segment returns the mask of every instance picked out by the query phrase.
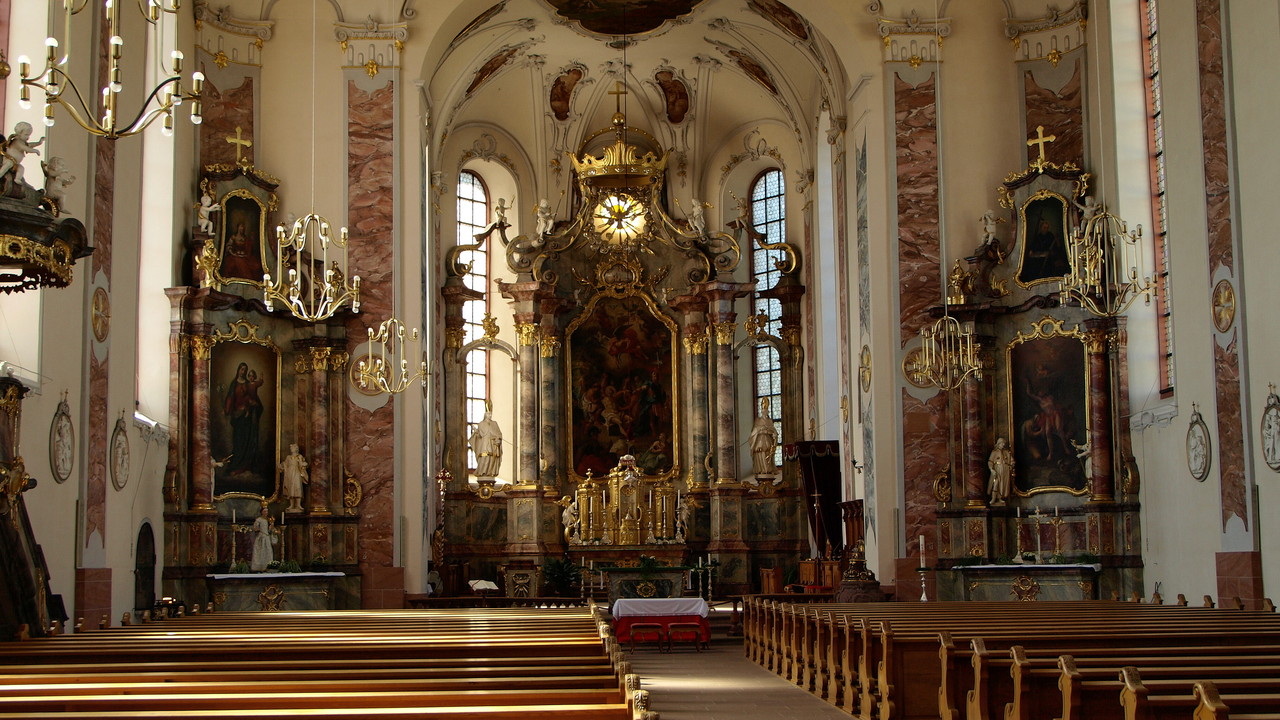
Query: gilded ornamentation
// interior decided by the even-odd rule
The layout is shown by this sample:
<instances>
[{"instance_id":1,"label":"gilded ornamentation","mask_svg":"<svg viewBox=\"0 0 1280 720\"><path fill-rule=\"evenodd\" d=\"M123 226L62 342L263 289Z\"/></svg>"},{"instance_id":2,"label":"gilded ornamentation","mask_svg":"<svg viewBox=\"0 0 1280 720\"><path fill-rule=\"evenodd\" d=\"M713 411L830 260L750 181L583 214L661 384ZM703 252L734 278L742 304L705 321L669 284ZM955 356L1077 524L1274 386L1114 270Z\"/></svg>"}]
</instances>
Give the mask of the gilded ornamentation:
<instances>
[{"instance_id":1,"label":"gilded ornamentation","mask_svg":"<svg viewBox=\"0 0 1280 720\"><path fill-rule=\"evenodd\" d=\"M656 585L654 583L646 581L636 583L635 587L635 591L638 597L645 598L650 598L655 596L657 591Z\"/></svg>"},{"instance_id":2,"label":"gilded ornamentation","mask_svg":"<svg viewBox=\"0 0 1280 720\"><path fill-rule=\"evenodd\" d=\"M203 275L200 282L200 288L210 288L220 291L224 282L219 272L220 260L215 240L211 238L204 243L200 252L195 261L196 267Z\"/></svg>"},{"instance_id":3,"label":"gilded ornamentation","mask_svg":"<svg viewBox=\"0 0 1280 720\"><path fill-rule=\"evenodd\" d=\"M1078 581L1078 585L1084 598L1092 598L1094 590L1094 585L1092 581L1082 580Z\"/></svg>"},{"instance_id":4,"label":"gilded ornamentation","mask_svg":"<svg viewBox=\"0 0 1280 720\"><path fill-rule=\"evenodd\" d=\"M1037 599L1041 589L1039 583L1034 579L1028 576L1023 575L1018 577L1011 586L1010 594L1016 596L1017 600L1022 601L1034 601Z\"/></svg>"},{"instance_id":5,"label":"gilded ornamentation","mask_svg":"<svg viewBox=\"0 0 1280 720\"><path fill-rule=\"evenodd\" d=\"M213 60L215 64L221 69L225 69L230 63L230 58L224 51L220 50L214 55Z\"/></svg>"},{"instance_id":6,"label":"gilded ornamentation","mask_svg":"<svg viewBox=\"0 0 1280 720\"><path fill-rule=\"evenodd\" d=\"M1105 331L1090 331L1085 334L1084 342L1086 350L1089 354L1101 354L1105 352L1109 345L1109 333Z\"/></svg>"},{"instance_id":7,"label":"gilded ornamentation","mask_svg":"<svg viewBox=\"0 0 1280 720\"><path fill-rule=\"evenodd\" d=\"M205 335L184 335L182 339L182 348L190 352L195 359L200 360L208 360L211 355L211 350L215 342L213 337Z\"/></svg>"},{"instance_id":8,"label":"gilded ornamentation","mask_svg":"<svg viewBox=\"0 0 1280 720\"><path fill-rule=\"evenodd\" d=\"M781 336L788 346L792 348L800 348L801 331L800 327L795 325L783 326L781 331Z\"/></svg>"},{"instance_id":9,"label":"gilded ornamentation","mask_svg":"<svg viewBox=\"0 0 1280 720\"><path fill-rule=\"evenodd\" d=\"M1063 53L1059 50L1055 48L1050 51L1046 56L1046 59L1052 66L1056 68L1062 59Z\"/></svg>"},{"instance_id":10,"label":"gilded ornamentation","mask_svg":"<svg viewBox=\"0 0 1280 720\"><path fill-rule=\"evenodd\" d=\"M1224 278L1215 285L1212 298L1214 328L1220 333L1224 333L1232 327L1235 318L1237 303L1234 288L1231 282Z\"/></svg>"},{"instance_id":11,"label":"gilded ornamentation","mask_svg":"<svg viewBox=\"0 0 1280 720\"><path fill-rule=\"evenodd\" d=\"M463 345L465 338L466 332L465 328L447 328L445 331L445 342L446 348L453 349L460 349Z\"/></svg>"},{"instance_id":12,"label":"gilded ornamentation","mask_svg":"<svg viewBox=\"0 0 1280 720\"><path fill-rule=\"evenodd\" d=\"M691 355L705 355L707 351L708 339L706 335L696 335L692 336L687 336L683 338L683 343L687 353Z\"/></svg>"},{"instance_id":13,"label":"gilded ornamentation","mask_svg":"<svg viewBox=\"0 0 1280 720\"><path fill-rule=\"evenodd\" d=\"M213 595L212 599L214 606L221 606L225 604L228 598L228 597L225 591L216 591Z\"/></svg>"},{"instance_id":14,"label":"gilded ornamentation","mask_svg":"<svg viewBox=\"0 0 1280 720\"><path fill-rule=\"evenodd\" d=\"M111 304L109 295L104 288L99 287L94 290L92 299L91 318L91 323L94 336L98 342L105 342L110 330L111 312Z\"/></svg>"},{"instance_id":15,"label":"gilded ornamentation","mask_svg":"<svg viewBox=\"0 0 1280 720\"><path fill-rule=\"evenodd\" d=\"M553 358L557 356L562 343L561 338L552 331L544 328L541 337L541 348L540 355L544 358Z\"/></svg>"},{"instance_id":16,"label":"gilded ornamentation","mask_svg":"<svg viewBox=\"0 0 1280 720\"><path fill-rule=\"evenodd\" d=\"M6 500L5 508L12 507L17 497L29 487L31 477L26 473L24 459L20 456L16 456L9 464L0 463L0 489Z\"/></svg>"},{"instance_id":17,"label":"gilded ornamentation","mask_svg":"<svg viewBox=\"0 0 1280 720\"><path fill-rule=\"evenodd\" d=\"M910 66L914 69L918 69L923 62L923 58L918 55L912 55L907 61Z\"/></svg>"},{"instance_id":18,"label":"gilded ornamentation","mask_svg":"<svg viewBox=\"0 0 1280 720\"><path fill-rule=\"evenodd\" d=\"M864 344L861 349L859 355L859 365L858 369L859 383L860 387L863 392L867 392L870 390L872 375L872 358L869 346Z\"/></svg>"},{"instance_id":19,"label":"gilded ornamentation","mask_svg":"<svg viewBox=\"0 0 1280 720\"><path fill-rule=\"evenodd\" d=\"M380 68L378 63L375 60L371 59L364 64L363 68L370 78L375 78L379 72Z\"/></svg>"},{"instance_id":20,"label":"gilded ornamentation","mask_svg":"<svg viewBox=\"0 0 1280 720\"><path fill-rule=\"evenodd\" d=\"M19 236L7 234L0 234L0 255L6 266L20 267L25 270L15 274L24 280L16 283L12 277L5 282L8 288L45 286L56 287L65 287L72 282L75 254L69 244L61 240L57 240L47 245Z\"/></svg>"},{"instance_id":21,"label":"gilded ornamentation","mask_svg":"<svg viewBox=\"0 0 1280 720\"><path fill-rule=\"evenodd\" d=\"M213 342L218 343L232 341L249 344L255 344L279 350L270 338L261 338L257 335L259 328L244 318L228 324L228 331L221 331L212 336Z\"/></svg>"},{"instance_id":22,"label":"gilded ornamentation","mask_svg":"<svg viewBox=\"0 0 1280 720\"><path fill-rule=\"evenodd\" d=\"M769 320L768 316L762 312L748 317L744 323L744 330L749 337L756 342L760 342L768 337L767 327Z\"/></svg>"},{"instance_id":23,"label":"gilded ornamentation","mask_svg":"<svg viewBox=\"0 0 1280 720\"><path fill-rule=\"evenodd\" d=\"M538 326L533 323L517 323L516 328L519 344L521 347L536 345L538 337ZM488 329L486 327L486 338L487 336Z\"/></svg>"},{"instance_id":24,"label":"gilded ornamentation","mask_svg":"<svg viewBox=\"0 0 1280 720\"><path fill-rule=\"evenodd\" d=\"M21 405L21 394L16 386L10 385L0 397L0 411L8 415L11 419L15 419L19 416Z\"/></svg>"},{"instance_id":25,"label":"gilded ornamentation","mask_svg":"<svg viewBox=\"0 0 1280 720\"><path fill-rule=\"evenodd\" d=\"M945 504L952 502L953 498L953 490L949 471L945 469L935 475L933 483L933 496L937 502Z\"/></svg>"},{"instance_id":26,"label":"gilded ornamentation","mask_svg":"<svg viewBox=\"0 0 1280 720\"><path fill-rule=\"evenodd\" d=\"M345 476L343 484L343 501L344 513L348 515L352 515L356 514L356 509L363 498L363 490L362 485L354 474L344 468L344 472Z\"/></svg>"},{"instance_id":27,"label":"gilded ornamentation","mask_svg":"<svg viewBox=\"0 0 1280 720\"><path fill-rule=\"evenodd\" d=\"M267 612L280 611L286 599L286 593L277 585L271 583L263 592L258 595L257 600L262 611Z\"/></svg>"},{"instance_id":28,"label":"gilded ornamentation","mask_svg":"<svg viewBox=\"0 0 1280 720\"><path fill-rule=\"evenodd\" d=\"M725 322L712 323L716 339L717 345L732 345L734 335L736 328L736 323L731 321Z\"/></svg>"}]
</instances>

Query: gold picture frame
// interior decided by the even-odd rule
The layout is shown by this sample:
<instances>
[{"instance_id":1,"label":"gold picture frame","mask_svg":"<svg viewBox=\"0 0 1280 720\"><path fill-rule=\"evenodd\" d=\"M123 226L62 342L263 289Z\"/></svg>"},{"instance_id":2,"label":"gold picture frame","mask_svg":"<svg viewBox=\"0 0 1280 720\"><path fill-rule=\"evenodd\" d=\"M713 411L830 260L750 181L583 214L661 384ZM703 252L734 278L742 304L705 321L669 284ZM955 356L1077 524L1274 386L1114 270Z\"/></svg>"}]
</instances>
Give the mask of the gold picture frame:
<instances>
[{"instance_id":1,"label":"gold picture frame","mask_svg":"<svg viewBox=\"0 0 1280 720\"><path fill-rule=\"evenodd\" d=\"M1086 335L1078 326L1067 328L1062 320L1046 316L1033 324L1029 333L1019 331L1005 348L1006 386L1006 437L1014 455L1013 492L1020 498L1046 492L1062 492L1082 497L1089 493L1089 477L1085 474L1084 459L1088 454L1090 405L1088 386L1089 360L1085 345Z\"/></svg>"},{"instance_id":2,"label":"gold picture frame","mask_svg":"<svg viewBox=\"0 0 1280 720\"><path fill-rule=\"evenodd\" d=\"M1055 191L1043 188L1028 197L1019 207L1019 235L1018 239L1019 265L1014 277L1019 287L1028 288L1039 284L1056 282L1070 273L1070 261L1067 244L1070 228L1069 211L1071 204L1067 197Z\"/></svg>"},{"instance_id":3,"label":"gold picture frame","mask_svg":"<svg viewBox=\"0 0 1280 720\"><path fill-rule=\"evenodd\" d=\"M259 327L243 319L228 324L228 330L214 334L210 355L209 429L211 457L203 460L213 464L213 500L220 501L229 498L250 498L269 503L279 498L281 387L283 368L282 350L268 337L258 337Z\"/></svg>"}]
</instances>

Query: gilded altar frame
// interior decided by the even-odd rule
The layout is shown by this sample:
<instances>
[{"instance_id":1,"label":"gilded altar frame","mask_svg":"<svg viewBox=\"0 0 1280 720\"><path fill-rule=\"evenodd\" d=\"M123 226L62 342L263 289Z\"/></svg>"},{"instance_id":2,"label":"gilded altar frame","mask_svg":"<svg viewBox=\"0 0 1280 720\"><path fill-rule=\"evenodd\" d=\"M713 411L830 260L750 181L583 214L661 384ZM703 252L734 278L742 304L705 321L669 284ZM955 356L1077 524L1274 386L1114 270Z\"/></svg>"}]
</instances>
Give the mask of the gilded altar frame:
<instances>
[{"instance_id":1,"label":"gilded altar frame","mask_svg":"<svg viewBox=\"0 0 1280 720\"><path fill-rule=\"evenodd\" d=\"M1026 199L1018 208L1019 232L1018 236L1019 264L1014 277L1019 286L1027 288L1044 283L1055 283L1070 272L1070 263L1068 249L1068 236L1071 229L1069 210L1071 206L1067 197L1053 190L1041 188ZM1043 256L1034 266L1028 264L1028 257L1033 252ZM1024 279L1024 273L1033 271L1040 274ZM1041 234L1047 234L1047 238L1040 238ZM1049 246L1042 245L1049 241Z\"/></svg>"},{"instance_id":2,"label":"gilded altar frame","mask_svg":"<svg viewBox=\"0 0 1280 720\"><path fill-rule=\"evenodd\" d=\"M220 501L230 498L252 498L267 504L279 499L280 484L278 469L280 458L282 351L270 337L258 337L259 327L244 319L228 323L228 330L214 333L210 352L209 425L212 472L213 500ZM263 378L257 387L249 389L262 406L256 419L251 417L256 425L255 449L260 453L266 448L265 457L257 458L248 465L234 464L227 453L237 442L227 406L232 400L233 389L229 386L239 378L241 365L245 365L246 373L269 370L271 378ZM238 481L232 481L233 474L250 475ZM270 489L270 494L252 491L254 485L263 490ZM262 397L264 387L270 397ZM264 418L270 427L263 427Z\"/></svg>"},{"instance_id":3,"label":"gilded altar frame","mask_svg":"<svg viewBox=\"0 0 1280 720\"><path fill-rule=\"evenodd\" d=\"M1090 424L1089 365L1085 334L1078 325L1068 329L1062 320L1046 316L1033 323L1030 333L1019 331L1005 348L1006 386L1005 435L1014 454L1014 474L1011 491L1019 497L1027 497L1046 492L1063 492L1078 496L1088 495L1089 483L1080 454L1088 452ZM1046 475L1074 477L1075 483L1033 484Z\"/></svg>"},{"instance_id":4,"label":"gilded altar frame","mask_svg":"<svg viewBox=\"0 0 1280 720\"><path fill-rule=\"evenodd\" d=\"M628 452L640 456L655 443L663 442L662 434L670 450L670 465L659 472L645 474L648 480L671 480L679 477L681 450L681 426L678 402L681 396L678 325L674 320L661 312L651 296L637 283L603 287L591 297L580 315L568 324L565 334L565 374L564 407L566 412L569 455L566 465L570 482L580 483L587 473L578 471L586 440L575 433L580 424L578 399L585 381L582 373L586 368L575 368L575 361L584 362L588 360L583 353L575 353L575 333L589 323L606 302L631 303L646 310L651 318L667 331L666 347L654 349L653 357L661 356L667 358L670 382L665 403L670 407L664 415L668 420L664 427L652 428L640 438L630 438L641 441L636 445L628 445ZM637 377L636 373L643 372L657 373L659 369L643 366L629 375L627 379ZM617 464L616 453L608 453L604 463L611 468ZM585 341L603 344L603 338L594 338ZM601 431L607 434L612 426L605 426ZM633 267L636 273L633 277L639 277L639 267ZM620 265L630 265L625 260ZM597 477L604 473L592 473Z\"/></svg>"}]
</instances>

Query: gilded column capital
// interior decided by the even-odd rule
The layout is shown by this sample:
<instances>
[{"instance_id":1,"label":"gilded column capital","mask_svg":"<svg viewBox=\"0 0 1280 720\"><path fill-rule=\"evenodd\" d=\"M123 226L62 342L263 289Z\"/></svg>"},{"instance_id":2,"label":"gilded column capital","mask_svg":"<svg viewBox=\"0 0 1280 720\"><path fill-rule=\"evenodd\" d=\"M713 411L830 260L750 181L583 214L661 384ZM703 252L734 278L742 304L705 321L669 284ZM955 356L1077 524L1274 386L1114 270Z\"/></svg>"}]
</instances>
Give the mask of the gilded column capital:
<instances>
[{"instance_id":1,"label":"gilded column capital","mask_svg":"<svg viewBox=\"0 0 1280 720\"><path fill-rule=\"evenodd\" d=\"M350 354L346 352L338 352L329 354L329 369L335 372L344 372L350 362Z\"/></svg>"},{"instance_id":2,"label":"gilded column capital","mask_svg":"<svg viewBox=\"0 0 1280 720\"><path fill-rule=\"evenodd\" d=\"M445 333L445 347L451 349L460 349L463 345L466 333L466 328L446 328Z\"/></svg>"},{"instance_id":3,"label":"gilded column capital","mask_svg":"<svg viewBox=\"0 0 1280 720\"><path fill-rule=\"evenodd\" d=\"M525 323L523 322L516 325L516 329L519 345L523 347L535 345L538 339L538 326L534 323Z\"/></svg>"},{"instance_id":4,"label":"gilded column capital","mask_svg":"<svg viewBox=\"0 0 1280 720\"><path fill-rule=\"evenodd\" d=\"M683 343L688 354L693 355L706 355L709 338L705 335L684 336Z\"/></svg>"},{"instance_id":5,"label":"gilded column capital","mask_svg":"<svg viewBox=\"0 0 1280 720\"><path fill-rule=\"evenodd\" d=\"M211 349L215 342L213 336L201 335L185 335L183 338L183 343L195 359L202 360L208 360L211 356Z\"/></svg>"},{"instance_id":6,"label":"gilded column capital","mask_svg":"<svg viewBox=\"0 0 1280 720\"><path fill-rule=\"evenodd\" d=\"M717 345L732 345L734 335L736 328L736 323L732 321L726 322L716 322L713 325Z\"/></svg>"},{"instance_id":7,"label":"gilded column capital","mask_svg":"<svg viewBox=\"0 0 1280 720\"><path fill-rule=\"evenodd\" d=\"M562 343L561 338L550 330L544 329L541 334L540 341L541 347L540 354L542 358L553 358L557 356Z\"/></svg>"},{"instance_id":8,"label":"gilded column capital","mask_svg":"<svg viewBox=\"0 0 1280 720\"><path fill-rule=\"evenodd\" d=\"M797 348L800 346L801 330L799 326L784 326L780 331L781 337L789 347Z\"/></svg>"},{"instance_id":9,"label":"gilded column capital","mask_svg":"<svg viewBox=\"0 0 1280 720\"><path fill-rule=\"evenodd\" d=\"M1102 354L1108 349L1111 333L1104 331L1091 331L1086 333L1085 332L1084 343L1088 354Z\"/></svg>"}]
</instances>

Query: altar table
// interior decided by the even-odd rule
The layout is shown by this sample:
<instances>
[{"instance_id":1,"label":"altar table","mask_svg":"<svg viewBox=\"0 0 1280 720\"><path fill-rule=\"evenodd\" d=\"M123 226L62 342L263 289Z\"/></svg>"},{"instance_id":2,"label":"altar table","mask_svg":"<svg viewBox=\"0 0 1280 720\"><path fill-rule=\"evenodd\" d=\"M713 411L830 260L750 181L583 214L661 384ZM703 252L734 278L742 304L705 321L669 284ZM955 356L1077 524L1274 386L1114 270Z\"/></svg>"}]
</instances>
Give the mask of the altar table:
<instances>
[{"instance_id":1,"label":"altar table","mask_svg":"<svg viewBox=\"0 0 1280 720\"><path fill-rule=\"evenodd\" d=\"M707 643L710 639L710 627L707 619L709 608L705 600L700 598L622 598L614 602L613 609L615 636L620 643L631 641L630 627L635 624L651 623L661 625L664 639L667 635L669 626L674 623L688 623L697 624L701 629L700 642Z\"/></svg>"}]
</instances>

